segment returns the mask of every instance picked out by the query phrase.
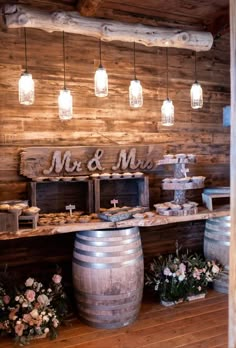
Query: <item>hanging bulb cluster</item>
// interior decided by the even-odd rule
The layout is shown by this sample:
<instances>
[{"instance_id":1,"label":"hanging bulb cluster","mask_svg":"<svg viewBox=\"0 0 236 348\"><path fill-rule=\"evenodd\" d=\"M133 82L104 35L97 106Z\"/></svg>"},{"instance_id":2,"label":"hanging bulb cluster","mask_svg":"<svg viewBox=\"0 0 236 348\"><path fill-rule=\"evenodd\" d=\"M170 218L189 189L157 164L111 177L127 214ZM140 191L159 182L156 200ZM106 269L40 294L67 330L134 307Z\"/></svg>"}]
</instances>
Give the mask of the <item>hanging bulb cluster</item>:
<instances>
[{"instance_id":1,"label":"hanging bulb cluster","mask_svg":"<svg viewBox=\"0 0 236 348\"><path fill-rule=\"evenodd\" d=\"M106 70L103 66L101 60L101 38L99 41L99 55L100 63L98 68L95 73L94 80L94 84L95 96L100 97L104 97L108 96L108 76Z\"/></svg>"},{"instance_id":2,"label":"hanging bulb cluster","mask_svg":"<svg viewBox=\"0 0 236 348\"><path fill-rule=\"evenodd\" d=\"M68 120L72 119L73 115L73 101L72 96L70 90L66 88L66 84L65 67L65 45L64 30L63 32L63 56L64 84L64 88L61 90L60 91L58 98L59 116L60 120L65 121L63 120Z\"/></svg>"},{"instance_id":3,"label":"hanging bulb cluster","mask_svg":"<svg viewBox=\"0 0 236 348\"><path fill-rule=\"evenodd\" d=\"M196 50L195 53L195 81L192 85L190 92L191 102L191 107L194 109L198 109L203 107L203 93L202 88L200 84L197 80L196 65Z\"/></svg>"},{"instance_id":4,"label":"hanging bulb cluster","mask_svg":"<svg viewBox=\"0 0 236 348\"><path fill-rule=\"evenodd\" d=\"M164 99L161 109L161 124L164 126L172 126L174 123L174 106L172 102L169 98L168 93L168 48L166 48L166 64L167 62L166 69L166 81L167 93L167 97L165 101Z\"/></svg>"},{"instance_id":5,"label":"hanging bulb cluster","mask_svg":"<svg viewBox=\"0 0 236 348\"><path fill-rule=\"evenodd\" d=\"M34 102L34 79L33 81L32 76L33 75L28 72L27 57L27 51L26 34L26 30L24 27L24 37L25 57L25 71L22 73L18 83L18 87L19 103L23 105L32 105Z\"/></svg>"},{"instance_id":6,"label":"hanging bulb cluster","mask_svg":"<svg viewBox=\"0 0 236 348\"><path fill-rule=\"evenodd\" d=\"M24 28L25 65L25 71L22 73L18 83L19 91L19 103L25 105L32 105L34 102L34 81L31 74L28 72L27 57L26 29ZM64 87L60 90L58 98L59 116L60 120L70 120L73 116L73 99L70 90L66 88L65 49L65 35L63 30L63 57L64 79ZM169 79L168 72L169 74L168 48L166 48L166 91L167 97L163 102L161 109L161 124L164 126L172 126L174 123L174 106L172 100L169 99L168 90ZM143 99L142 86L136 75L136 68L135 43L134 41L133 57L134 79L130 81L129 92L129 103L131 108L139 108L143 106ZM95 95L98 97L106 97L108 94L108 76L105 68L103 67L101 59L101 38L99 41L99 53L100 63L94 75L94 85ZM203 93L201 85L197 80L196 65L197 60L195 51L195 82L192 84L190 92L191 100L191 107L194 109L198 109L203 107Z\"/></svg>"},{"instance_id":7,"label":"hanging bulb cluster","mask_svg":"<svg viewBox=\"0 0 236 348\"><path fill-rule=\"evenodd\" d=\"M134 67L134 79L130 81L129 92L129 101L130 107L135 108L139 108L143 106L143 101L142 86L139 80L137 80L136 75L135 53L135 41L134 44L134 51L133 49L134 55L133 65Z\"/></svg>"}]
</instances>

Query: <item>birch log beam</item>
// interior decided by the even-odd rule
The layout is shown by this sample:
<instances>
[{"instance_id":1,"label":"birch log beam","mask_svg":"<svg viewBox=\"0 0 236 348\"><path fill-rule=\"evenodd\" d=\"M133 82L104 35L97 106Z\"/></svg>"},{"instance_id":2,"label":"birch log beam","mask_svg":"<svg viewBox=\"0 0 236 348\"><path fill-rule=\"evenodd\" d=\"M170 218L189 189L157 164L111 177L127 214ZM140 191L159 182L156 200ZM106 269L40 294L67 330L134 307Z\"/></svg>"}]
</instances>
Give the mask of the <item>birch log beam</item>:
<instances>
[{"instance_id":1,"label":"birch log beam","mask_svg":"<svg viewBox=\"0 0 236 348\"><path fill-rule=\"evenodd\" d=\"M6 28L18 28L25 27L45 30L49 32L59 31L93 37L106 41L111 41L136 42L146 46L171 47L188 49L198 51L207 51L211 49L213 42L213 37L211 33L207 32L189 31L185 31L178 29L147 26L140 24L127 24L116 21L102 19L88 18L81 17L77 12L55 12L49 13L45 11L28 7L18 4L13 5L8 4L3 7L3 17Z\"/></svg>"}]
</instances>

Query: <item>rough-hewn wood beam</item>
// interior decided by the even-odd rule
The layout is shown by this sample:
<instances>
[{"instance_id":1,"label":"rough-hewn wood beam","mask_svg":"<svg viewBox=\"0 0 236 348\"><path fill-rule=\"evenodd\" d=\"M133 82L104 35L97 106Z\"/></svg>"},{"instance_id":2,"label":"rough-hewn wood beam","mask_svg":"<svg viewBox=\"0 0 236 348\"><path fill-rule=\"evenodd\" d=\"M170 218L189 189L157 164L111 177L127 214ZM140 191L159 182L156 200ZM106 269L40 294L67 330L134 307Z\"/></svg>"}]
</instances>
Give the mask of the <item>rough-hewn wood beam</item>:
<instances>
[{"instance_id":1,"label":"rough-hewn wood beam","mask_svg":"<svg viewBox=\"0 0 236 348\"><path fill-rule=\"evenodd\" d=\"M101 6L104 1L105 0L78 0L76 6L80 14L84 16L92 16L96 15L96 13L99 7L101 7Z\"/></svg>"},{"instance_id":2,"label":"rough-hewn wood beam","mask_svg":"<svg viewBox=\"0 0 236 348\"><path fill-rule=\"evenodd\" d=\"M127 24L115 21L90 18L85 18L74 12L54 12L50 13L40 10L21 5L4 5L3 10L4 20L7 28L14 28L27 27L45 30L49 32L60 31L99 38L104 41L113 41L136 42L148 46L170 47L190 49L197 51L209 51L213 43L213 38L212 34L208 32L186 31L178 29L146 26L139 24Z\"/></svg>"}]
</instances>

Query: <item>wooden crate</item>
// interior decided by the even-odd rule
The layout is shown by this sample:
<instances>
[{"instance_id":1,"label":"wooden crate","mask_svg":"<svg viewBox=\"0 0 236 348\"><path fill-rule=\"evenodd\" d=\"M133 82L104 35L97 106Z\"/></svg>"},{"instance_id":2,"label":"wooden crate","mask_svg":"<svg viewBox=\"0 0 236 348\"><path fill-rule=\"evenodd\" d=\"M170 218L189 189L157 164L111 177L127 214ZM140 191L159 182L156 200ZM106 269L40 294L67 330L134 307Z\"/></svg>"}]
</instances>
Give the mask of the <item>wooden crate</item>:
<instances>
[{"instance_id":1,"label":"wooden crate","mask_svg":"<svg viewBox=\"0 0 236 348\"><path fill-rule=\"evenodd\" d=\"M144 176L139 178L118 178L114 179L112 178L104 180L94 178L94 195L95 211L97 214L100 210L100 208L108 208L112 207L111 200L115 199L119 200L117 206L128 206L133 207L138 206L149 207L149 181L148 176Z\"/></svg>"},{"instance_id":2,"label":"wooden crate","mask_svg":"<svg viewBox=\"0 0 236 348\"><path fill-rule=\"evenodd\" d=\"M94 210L93 203L93 183L90 179L85 181L75 181L65 182L61 181L55 182L46 181L40 182L29 182L29 198L31 206L36 206L40 208L40 213L48 213L65 212L65 206L70 204L75 205L76 209L74 210L80 210L90 214Z\"/></svg>"},{"instance_id":3,"label":"wooden crate","mask_svg":"<svg viewBox=\"0 0 236 348\"><path fill-rule=\"evenodd\" d=\"M0 212L0 232L17 232L19 228L18 215L19 214L4 212Z\"/></svg>"}]
</instances>

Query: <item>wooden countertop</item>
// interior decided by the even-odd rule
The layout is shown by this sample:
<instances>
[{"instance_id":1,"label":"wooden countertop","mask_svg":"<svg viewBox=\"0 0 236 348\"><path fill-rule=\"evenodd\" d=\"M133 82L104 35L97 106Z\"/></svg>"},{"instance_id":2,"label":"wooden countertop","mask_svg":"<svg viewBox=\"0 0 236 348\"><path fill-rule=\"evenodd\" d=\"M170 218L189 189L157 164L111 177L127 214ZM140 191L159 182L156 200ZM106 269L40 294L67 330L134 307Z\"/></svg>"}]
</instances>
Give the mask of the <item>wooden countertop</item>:
<instances>
[{"instance_id":1,"label":"wooden countertop","mask_svg":"<svg viewBox=\"0 0 236 348\"><path fill-rule=\"evenodd\" d=\"M6 240L29 237L53 235L63 233L68 233L81 231L88 230L118 228L130 227L134 226L147 227L156 226L174 223L192 221L201 220L205 220L209 218L226 216L230 214L230 209L229 205L225 205L212 211L202 207L199 207L197 214L190 215L184 216L162 216L157 214L156 213L154 217L141 219L132 219L116 222L104 222L104 221L85 223L78 223L68 224L61 226L56 225L54 226L39 226L34 229L21 229L15 233L4 232L0 232L0 240Z\"/></svg>"}]
</instances>

